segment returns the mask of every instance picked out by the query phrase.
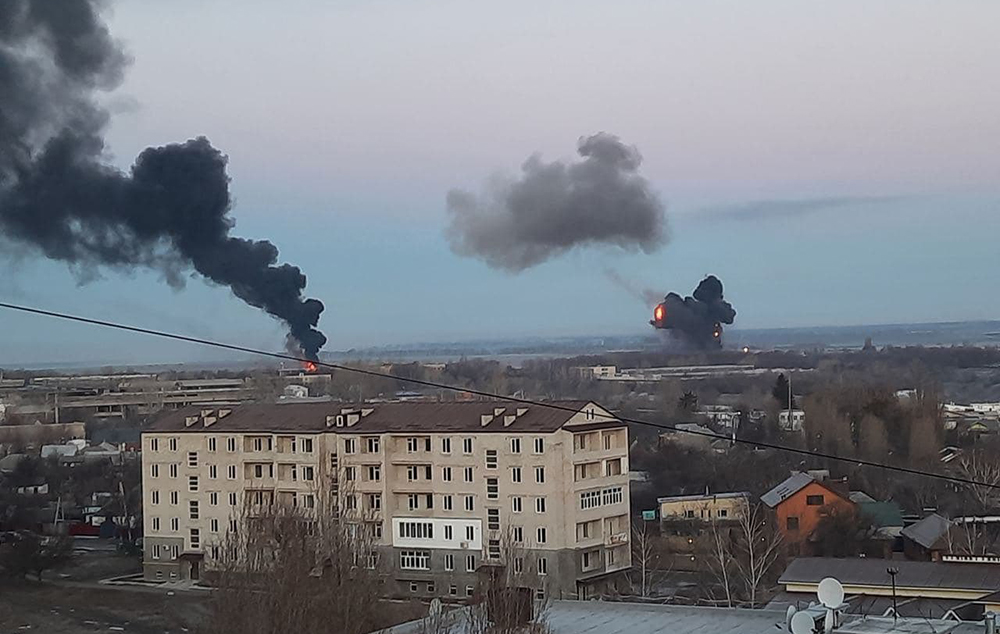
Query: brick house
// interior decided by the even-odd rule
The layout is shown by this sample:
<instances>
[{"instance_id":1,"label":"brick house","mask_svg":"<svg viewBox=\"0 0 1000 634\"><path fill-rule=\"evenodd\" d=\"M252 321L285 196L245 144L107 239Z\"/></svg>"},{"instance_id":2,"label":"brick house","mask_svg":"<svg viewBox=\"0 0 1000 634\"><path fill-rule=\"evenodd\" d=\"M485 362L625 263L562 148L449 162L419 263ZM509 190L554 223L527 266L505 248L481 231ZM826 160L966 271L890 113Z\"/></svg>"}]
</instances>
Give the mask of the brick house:
<instances>
[{"instance_id":1,"label":"brick house","mask_svg":"<svg viewBox=\"0 0 1000 634\"><path fill-rule=\"evenodd\" d=\"M793 552L808 551L808 541L822 518L833 512L856 512L856 505L849 498L849 492L845 489L840 491L839 483L819 479L808 473L797 472L763 495L761 499L766 505L775 511L776 521L785 541Z\"/></svg>"}]
</instances>

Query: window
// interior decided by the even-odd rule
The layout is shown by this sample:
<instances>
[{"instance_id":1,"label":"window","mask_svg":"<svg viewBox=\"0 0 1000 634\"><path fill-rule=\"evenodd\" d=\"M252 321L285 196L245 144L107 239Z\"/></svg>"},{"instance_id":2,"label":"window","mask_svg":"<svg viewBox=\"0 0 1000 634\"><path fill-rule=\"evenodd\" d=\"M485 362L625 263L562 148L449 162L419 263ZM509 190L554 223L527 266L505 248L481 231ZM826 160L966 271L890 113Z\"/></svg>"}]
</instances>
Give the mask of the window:
<instances>
[{"instance_id":1,"label":"window","mask_svg":"<svg viewBox=\"0 0 1000 634\"><path fill-rule=\"evenodd\" d=\"M237 479L237 465L229 465L227 471L227 475L228 479L233 480Z\"/></svg>"},{"instance_id":2,"label":"window","mask_svg":"<svg viewBox=\"0 0 1000 634\"><path fill-rule=\"evenodd\" d=\"M366 439L367 453L380 453L380 437L370 437Z\"/></svg>"},{"instance_id":3,"label":"window","mask_svg":"<svg viewBox=\"0 0 1000 634\"><path fill-rule=\"evenodd\" d=\"M151 503L155 505L159 504L160 500L159 490L152 490L151 493Z\"/></svg>"},{"instance_id":4,"label":"window","mask_svg":"<svg viewBox=\"0 0 1000 634\"><path fill-rule=\"evenodd\" d=\"M376 494L368 494L368 503L369 509L374 510L381 510L381 494L374 493Z\"/></svg>"},{"instance_id":5,"label":"window","mask_svg":"<svg viewBox=\"0 0 1000 634\"><path fill-rule=\"evenodd\" d=\"M199 480L198 476L189 476L189 492L198 492L199 486Z\"/></svg>"},{"instance_id":6,"label":"window","mask_svg":"<svg viewBox=\"0 0 1000 634\"><path fill-rule=\"evenodd\" d=\"M521 467L512 467L511 474L511 479L513 483L522 483L522 472Z\"/></svg>"},{"instance_id":7,"label":"window","mask_svg":"<svg viewBox=\"0 0 1000 634\"><path fill-rule=\"evenodd\" d=\"M406 440L407 453L414 453L418 451L418 438L412 437L408 437Z\"/></svg>"},{"instance_id":8,"label":"window","mask_svg":"<svg viewBox=\"0 0 1000 634\"><path fill-rule=\"evenodd\" d=\"M156 478L159 477L159 465L157 464L151 464L150 467L150 474L152 478Z\"/></svg>"},{"instance_id":9,"label":"window","mask_svg":"<svg viewBox=\"0 0 1000 634\"><path fill-rule=\"evenodd\" d=\"M500 543L500 539L489 539L488 542L487 554L490 559L496 560L500 559L501 552Z\"/></svg>"},{"instance_id":10,"label":"window","mask_svg":"<svg viewBox=\"0 0 1000 634\"><path fill-rule=\"evenodd\" d=\"M310 438L303 438L301 443L302 447L302 451L305 453L313 453L314 439Z\"/></svg>"},{"instance_id":11,"label":"window","mask_svg":"<svg viewBox=\"0 0 1000 634\"><path fill-rule=\"evenodd\" d=\"M189 503L189 517L191 520L195 520L199 519L199 502L196 500L190 500Z\"/></svg>"},{"instance_id":12,"label":"window","mask_svg":"<svg viewBox=\"0 0 1000 634\"><path fill-rule=\"evenodd\" d=\"M219 531L219 520L216 518L212 518L210 521L210 528L211 532L216 533L220 532Z\"/></svg>"},{"instance_id":13,"label":"window","mask_svg":"<svg viewBox=\"0 0 1000 634\"><path fill-rule=\"evenodd\" d=\"M209 502L211 506L218 506L219 502L219 496L218 492L209 492Z\"/></svg>"},{"instance_id":14,"label":"window","mask_svg":"<svg viewBox=\"0 0 1000 634\"><path fill-rule=\"evenodd\" d=\"M500 531L500 512L498 508L487 508L487 529L493 531Z\"/></svg>"},{"instance_id":15,"label":"window","mask_svg":"<svg viewBox=\"0 0 1000 634\"><path fill-rule=\"evenodd\" d=\"M400 568L406 570L430 570L430 555L428 551L400 551Z\"/></svg>"},{"instance_id":16,"label":"window","mask_svg":"<svg viewBox=\"0 0 1000 634\"><path fill-rule=\"evenodd\" d=\"M466 562L466 568L467 572L475 572L476 568L476 559L475 555L467 555Z\"/></svg>"},{"instance_id":17,"label":"window","mask_svg":"<svg viewBox=\"0 0 1000 634\"><path fill-rule=\"evenodd\" d=\"M381 540L383 536L383 522L379 521L373 523L373 537L377 540ZM374 565L370 566L370 567L374 568Z\"/></svg>"},{"instance_id":18,"label":"window","mask_svg":"<svg viewBox=\"0 0 1000 634\"><path fill-rule=\"evenodd\" d=\"M305 465L302 468L302 479L305 481L314 481L315 477L315 466Z\"/></svg>"},{"instance_id":19,"label":"window","mask_svg":"<svg viewBox=\"0 0 1000 634\"><path fill-rule=\"evenodd\" d=\"M622 471L622 459L614 459L606 461L605 466L605 476L612 476L621 475Z\"/></svg>"},{"instance_id":20,"label":"window","mask_svg":"<svg viewBox=\"0 0 1000 634\"><path fill-rule=\"evenodd\" d=\"M432 451L432 447L431 438L429 437L424 438L425 451L430 452Z\"/></svg>"},{"instance_id":21,"label":"window","mask_svg":"<svg viewBox=\"0 0 1000 634\"><path fill-rule=\"evenodd\" d=\"M422 539L433 539L433 523L422 521L405 521L399 523L399 537L403 538Z\"/></svg>"},{"instance_id":22,"label":"window","mask_svg":"<svg viewBox=\"0 0 1000 634\"><path fill-rule=\"evenodd\" d=\"M433 501L433 494L426 494L426 508L428 509L432 509L434 508Z\"/></svg>"},{"instance_id":23,"label":"window","mask_svg":"<svg viewBox=\"0 0 1000 634\"><path fill-rule=\"evenodd\" d=\"M474 478L474 472L472 467L464 467L464 482L468 483L472 483Z\"/></svg>"},{"instance_id":24,"label":"window","mask_svg":"<svg viewBox=\"0 0 1000 634\"><path fill-rule=\"evenodd\" d=\"M443 495L443 509L449 511L453 510L453 495Z\"/></svg>"},{"instance_id":25,"label":"window","mask_svg":"<svg viewBox=\"0 0 1000 634\"><path fill-rule=\"evenodd\" d=\"M542 497L538 497L535 501L536 513L542 514L546 512L546 498Z\"/></svg>"},{"instance_id":26,"label":"window","mask_svg":"<svg viewBox=\"0 0 1000 634\"><path fill-rule=\"evenodd\" d=\"M263 469L264 465L258 464L253 465L254 477L258 479L263 477L264 470Z\"/></svg>"},{"instance_id":27,"label":"window","mask_svg":"<svg viewBox=\"0 0 1000 634\"><path fill-rule=\"evenodd\" d=\"M614 448L614 436L610 433L606 433L603 437L604 450L608 450Z\"/></svg>"},{"instance_id":28,"label":"window","mask_svg":"<svg viewBox=\"0 0 1000 634\"><path fill-rule=\"evenodd\" d=\"M452 467L442 467L442 480L445 482L452 482Z\"/></svg>"},{"instance_id":29,"label":"window","mask_svg":"<svg viewBox=\"0 0 1000 634\"><path fill-rule=\"evenodd\" d=\"M545 482L545 471L544 466L535 466L535 477L536 483L541 484Z\"/></svg>"},{"instance_id":30,"label":"window","mask_svg":"<svg viewBox=\"0 0 1000 634\"><path fill-rule=\"evenodd\" d=\"M485 465L487 469L496 469L498 465L498 455L496 450L486 450L485 455Z\"/></svg>"},{"instance_id":31,"label":"window","mask_svg":"<svg viewBox=\"0 0 1000 634\"><path fill-rule=\"evenodd\" d=\"M426 465L424 468L425 475L425 479L429 481L433 480L432 475L432 468L430 465Z\"/></svg>"},{"instance_id":32,"label":"window","mask_svg":"<svg viewBox=\"0 0 1000 634\"><path fill-rule=\"evenodd\" d=\"M586 551L582 553L582 568L584 571L589 570L596 564L594 562L596 558L592 551Z\"/></svg>"},{"instance_id":33,"label":"window","mask_svg":"<svg viewBox=\"0 0 1000 634\"><path fill-rule=\"evenodd\" d=\"M169 466L169 478L178 478L178 463L171 463Z\"/></svg>"},{"instance_id":34,"label":"window","mask_svg":"<svg viewBox=\"0 0 1000 634\"><path fill-rule=\"evenodd\" d=\"M177 491L171 491L170 496L170 504L173 505L177 505L179 502L179 495Z\"/></svg>"},{"instance_id":35,"label":"window","mask_svg":"<svg viewBox=\"0 0 1000 634\"><path fill-rule=\"evenodd\" d=\"M151 527L153 531L159 531L160 529L160 518L158 517L152 517L151 520Z\"/></svg>"},{"instance_id":36,"label":"window","mask_svg":"<svg viewBox=\"0 0 1000 634\"><path fill-rule=\"evenodd\" d=\"M806 499L807 506L822 506L824 503L824 495L808 495Z\"/></svg>"},{"instance_id":37,"label":"window","mask_svg":"<svg viewBox=\"0 0 1000 634\"><path fill-rule=\"evenodd\" d=\"M435 584L432 582L428 582L427 585L427 593L432 594L435 592Z\"/></svg>"},{"instance_id":38,"label":"window","mask_svg":"<svg viewBox=\"0 0 1000 634\"><path fill-rule=\"evenodd\" d=\"M799 518L796 516L791 516L786 519L786 526L787 530L792 531L797 531L799 527Z\"/></svg>"},{"instance_id":39,"label":"window","mask_svg":"<svg viewBox=\"0 0 1000 634\"><path fill-rule=\"evenodd\" d=\"M451 438L444 437L446 438L442 438L442 453L447 454L451 454Z\"/></svg>"},{"instance_id":40,"label":"window","mask_svg":"<svg viewBox=\"0 0 1000 634\"><path fill-rule=\"evenodd\" d=\"M616 555L617 549L612 548L606 551L606 555L607 565L610 567L616 563Z\"/></svg>"},{"instance_id":41,"label":"window","mask_svg":"<svg viewBox=\"0 0 1000 634\"><path fill-rule=\"evenodd\" d=\"M523 509L523 498L519 496L511 497L512 503L512 513L521 513Z\"/></svg>"},{"instance_id":42,"label":"window","mask_svg":"<svg viewBox=\"0 0 1000 634\"><path fill-rule=\"evenodd\" d=\"M521 438L515 437L510 439L511 454L521 454Z\"/></svg>"},{"instance_id":43,"label":"window","mask_svg":"<svg viewBox=\"0 0 1000 634\"><path fill-rule=\"evenodd\" d=\"M490 499L495 500L499 498L499 486L497 478L487 478L486 482L487 484L487 498Z\"/></svg>"},{"instance_id":44,"label":"window","mask_svg":"<svg viewBox=\"0 0 1000 634\"><path fill-rule=\"evenodd\" d=\"M227 437L227 451L232 453L236 451L237 446L236 437Z\"/></svg>"},{"instance_id":45,"label":"window","mask_svg":"<svg viewBox=\"0 0 1000 634\"><path fill-rule=\"evenodd\" d=\"M544 438L534 438L534 445L533 449L535 454L540 454L544 453Z\"/></svg>"},{"instance_id":46,"label":"window","mask_svg":"<svg viewBox=\"0 0 1000 634\"><path fill-rule=\"evenodd\" d=\"M548 573L547 566L547 557L539 557L536 562L537 566L537 575L545 575Z\"/></svg>"},{"instance_id":47,"label":"window","mask_svg":"<svg viewBox=\"0 0 1000 634\"><path fill-rule=\"evenodd\" d=\"M474 586L470 585L466 585L466 596L469 597L473 597L474 595Z\"/></svg>"},{"instance_id":48,"label":"window","mask_svg":"<svg viewBox=\"0 0 1000 634\"><path fill-rule=\"evenodd\" d=\"M345 508L352 511L357 509L357 497L352 494L345 496Z\"/></svg>"},{"instance_id":49,"label":"window","mask_svg":"<svg viewBox=\"0 0 1000 634\"><path fill-rule=\"evenodd\" d=\"M212 479L217 479L218 477L218 470L217 465L212 464L214 465L209 465L209 478Z\"/></svg>"},{"instance_id":50,"label":"window","mask_svg":"<svg viewBox=\"0 0 1000 634\"><path fill-rule=\"evenodd\" d=\"M618 504L623 502L623 487L611 487L613 488L606 489L602 491L602 505L609 505Z\"/></svg>"},{"instance_id":51,"label":"window","mask_svg":"<svg viewBox=\"0 0 1000 634\"><path fill-rule=\"evenodd\" d=\"M217 438L213 436L207 439L207 448L209 452L217 452Z\"/></svg>"},{"instance_id":52,"label":"window","mask_svg":"<svg viewBox=\"0 0 1000 634\"><path fill-rule=\"evenodd\" d=\"M449 524L450 525L445 525L443 529L444 533L444 539L448 541L453 540L453 526Z\"/></svg>"},{"instance_id":53,"label":"window","mask_svg":"<svg viewBox=\"0 0 1000 634\"><path fill-rule=\"evenodd\" d=\"M695 511L690 509L684 511L684 517L687 519L693 519L695 516Z\"/></svg>"},{"instance_id":54,"label":"window","mask_svg":"<svg viewBox=\"0 0 1000 634\"><path fill-rule=\"evenodd\" d=\"M547 535L546 528L544 527L538 527L537 532L537 544L545 544Z\"/></svg>"},{"instance_id":55,"label":"window","mask_svg":"<svg viewBox=\"0 0 1000 634\"><path fill-rule=\"evenodd\" d=\"M348 466L350 467L345 467L345 481L351 482L356 480L356 468L352 466Z\"/></svg>"},{"instance_id":56,"label":"window","mask_svg":"<svg viewBox=\"0 0 1000 634\"><path fill-rule=\"evenodd\" d=\"M175 560L179 558L180 550L180 545L173 545L171 548L171 558ZM172 571L171 576L172 579L176 578L176 573Z\"/></svg>"},{"instance_id":57,"label":"window","mask_svg":"<svg viewBox=\"0 0 1000 634\"><path fill-rule=\"evenodd\" d=\"M475 538L475 527L471 525L467 525L465 528L465 537L466 541L473 541Z\"/></svg>"},{"instance_id":58,"label":"window","mask_svg":"<svg viewBox=\"0 0 1000 634\"><path fill-rule=\"evenodd\" d=\"M188 467L195 468L198 466L198 452L188 452Z\"/></svg>"},{"instance_id":59,"label":"window","mask_svg":"<svg viewBox=\"0 0 1000 634\"><path fill-rule=\"evenodd\" d=\"M169 444L169 450L172 451L177 451L177 438L170 438L168 442Z\"/></svg>"},{"instance_id":60,"label":"window","mask_svg":"<svg viewBox=\"0 0 1000 634\"><path fill-rule=\"evenodd\" d=\"M381 465L369 465L367 471L368 469L368 480L374 482L379 482L381 479Z\"/></svg>"},{"instance_id":61,"label":"window","mask_svg":"<svg viewBox=\"0 0 1000 634\"><path fill-rule=\"evenodd\" d=\"M418 590L418 586L417 582L411 580L410 585L410 592L415 594Z\"/></svg>"},{"instance_id":62,"label":"window","mask_svg":"<svg viewBox=\"0 0 1000 634\"><path fill-rule=\"evenodd\" d=\"M454 556L451 554L446 554L444 561L444 569L447 571L454 571Z\"/></svg>"},{"instance_id":63,"label":"window","mask_svg":"<svg viewBox=\"0 0 1000 634\"><path fill-rule=\"evenodd\" d=\"M463 453L469 455L473 453L473 438L463 438Z\"/></svg>"},{"instance_id":64,"label":"window","mask_svg":"<svg viewBox=\"0 0 1000 634\"><path fill-rule=\"evenodd\" d=\"M515 557L513 560L513 570L515 574L523 574L523 557Z\"/></svg>"},{"instance_id":65,"label":"window","mask_svg":"<svg viewBox=\"0 0 1000 634\"><path fill-rule=\"evenodd\" d=\"M237 531L237 520L233 518L232 517L229 521L229 532L234 533L238 532Z\"/></svg>"},{"instance_id":66,"label":"window","mask_svg":"<svg viewBox=\"0 0 1000 634\"><path fill-rule=\"evenodd\" d=\"M449 587L449 594L452 596L457 596L458 590L458 589L457 585L453 584L452 583Z\"/></svg>"},{"instance_id":67,"label":"window","mask_svg":"<svg viewBox=\"0 0 1000 634\"><path fill-rule=\"evenodd\" d=\"M179 529L179 518L175 517L172 517L170 523L170 530L173 532L177 532Z\"/></svg>"},{"instance_id":68,"label":"window","mask_svg":"<svg viewBox=\"0 0 1000 634\"><path fill-rule=\"evenodd\" d=\"M154 544L152 547L152 559L156 560L160 559L160 555L161 549L159 544ZM162 571L158 573L162 576Z\"/></svg>"},{"instance_id":69,"label":"window","mask_svg":"<svg viewBox=\"0 0 1000 634\"><path fill-rule=\"evenodd\" d=\"M307 493L302 495L303 507L307 509L315 509L315 495Z\"/></svg>"},{"instance_id":70,"label":"window","mask_svg":"<svg viewBox=\"0 0 1000 634\"><path fill-rule=\"evenodd\" d=\"M472 495L465 495L465 511L471 512L475 510L475 497Z\"/></svg>"},{"instance_id":71,"label":"window","mask_svg":"<svg viewBox=\"0 0 1000 634\"><path fill-rule=\"evenodd\" d=\"M519 526L514 526L512 530L512 536L513 542L518 543L523 543L524 539L523 534L523 527Z\"/></svg>"},{"instance_id":72,"label":"window","mask_svg":"<svg viewBox=\"0 0 1000 634\"><path fill-rule=\"evenodd\" d=\"M718 512L718 517L721 518L727 518L728 516L728 510L726 509L719 509Z\"/></svg>"},{"instance_id":73,"label":"window","mask_svg":"<svg viewBox=\"0 0 1000 634\"><path fill-rule=\"evenodd\" d=\"M237 494L234 492L230 492L228 496L229 505L232 506L236 506L237 504Z\"/></svg>"},{"instance_id":74,"label":"window","mask_svg":"<svg viewBox=\"0 0 1000 634\"><path fill-rule=\"evenodd\" d=\"M345 438L344 445L345 449L344 453L349 455L350 454L355 454L357 449L356 439L352 438Z\"/></svg>"},{"instance_id":75,"label":"window","mask_svg":"<svg viewBox=\"0 0 1000 634\"><path fill-rule=\"evenodd\" d=\"M159 450L159 445L158 438L151 438L150 443L150 447L151 451L155 451L154 452Z\"/></svg>"},{"instance_id":76,"label":"window","mask_svg":"<svg viewBox=\"0 0 1000 634\"><path fill-rule=\"evenodd\" d=\"M409 511L417 510L418 506L418 494L407 494L407 507Z\"/></svg>"}]
</instances>

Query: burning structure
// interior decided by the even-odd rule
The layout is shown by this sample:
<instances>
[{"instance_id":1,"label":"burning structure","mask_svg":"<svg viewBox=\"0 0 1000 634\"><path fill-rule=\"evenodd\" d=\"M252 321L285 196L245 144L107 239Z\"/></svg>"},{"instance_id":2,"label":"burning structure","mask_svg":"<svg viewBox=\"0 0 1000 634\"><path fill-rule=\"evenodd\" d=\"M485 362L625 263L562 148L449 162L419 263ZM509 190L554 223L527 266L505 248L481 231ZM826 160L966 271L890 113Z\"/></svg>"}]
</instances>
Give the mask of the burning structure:
<instances>
[{"instance_id":1,"label":"burning structure","mask_svg":"<svg viewBox=\"0 0 1000 634\"><path fill-rule=\"evenodd\" d=\"M320 301L302 297L306 279L298 267L278 262L278 250L271 242L230 236L233 225L226 156L203 138L143 150L127 174L108 163L104 134L110 115L98 96L119 86L128 59L99 16L100 0L5 0L0 3L0 252L28 250L66 263L82 282L95 278L101 269L133 270L141 268L155 269L170 286L181 288L190 269L214 284L226 286L241 300L283 321L289 327L289 347L314 360L327 338L315 327L324 308Z\"/></svg>"},{"instance_id":2,"label":"burning structure","mask_svg":"<svg viewBox=\"0 0 1000 634\"><path fill-rule=\"evenodd\" d=\"M667 295L662 302L655 306L650 324L658 329L668 330L676 334L686 342L700 349L712 349L721 348L722 342L723 324L732 324L737 313L730 303L724 300L722 283L716 276L710 275L699 283L692 296L684 297L672 292Z\"/></svg>"}]
</instances>

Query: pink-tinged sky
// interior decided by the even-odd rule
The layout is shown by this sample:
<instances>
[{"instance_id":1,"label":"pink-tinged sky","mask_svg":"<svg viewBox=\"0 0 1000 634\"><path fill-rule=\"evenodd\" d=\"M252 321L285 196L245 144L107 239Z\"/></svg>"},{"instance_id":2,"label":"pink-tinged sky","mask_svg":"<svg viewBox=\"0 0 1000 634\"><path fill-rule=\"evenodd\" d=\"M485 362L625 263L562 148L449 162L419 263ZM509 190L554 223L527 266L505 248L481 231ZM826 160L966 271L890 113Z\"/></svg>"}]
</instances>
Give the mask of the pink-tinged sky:
<instances>
[{"instance_id":1,"label":"pink-tinged sky","mask_svg":"<svg viewBox=\"0 0 1000 634\"><path fill-rule=\"evenodd\" d=\"M204 134L230 155L239 235L271 239L310 276L308 291L329 305L321 324L333 347L530 334L642 332L648 311L606 280L607 266L653 288L689 292L705 272L720 275L745 327L995 318L1000 314L1000 80L1000 3L991 0L685 1L402 1L122 0L112 5L111 26L135 59L122 89L106 99L116 114L109 138L116 162L125 167L142 148ZM604 130L638 146L645 158L641 171L667 201L674 239L659 254L622 256L603 250L575 253L513 277L452 254L443 238L445 194L452 186L476 189L496 170L513 171L534 151L551 158L572 156L578 137ZM0 282L0 296L277 348L282 342L281 326L219 290L195 281L176 294L145 274L77 287L66 268L26 258ZM88 358L112 349L123 358L152 360L175 350L116 336L88 339L73 330L16 319L0 336L0 359ZM587 305L566 322L567 306Z\"/></svg>"}]
</instances>

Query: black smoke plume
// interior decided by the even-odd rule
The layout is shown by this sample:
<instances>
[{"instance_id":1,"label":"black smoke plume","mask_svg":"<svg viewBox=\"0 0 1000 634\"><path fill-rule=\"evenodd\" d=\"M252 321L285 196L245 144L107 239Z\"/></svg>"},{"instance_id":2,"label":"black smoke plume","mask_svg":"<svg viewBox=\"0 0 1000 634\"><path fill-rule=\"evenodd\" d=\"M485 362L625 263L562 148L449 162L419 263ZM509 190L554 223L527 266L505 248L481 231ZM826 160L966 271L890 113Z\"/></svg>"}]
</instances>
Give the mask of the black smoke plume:
<instances>
[{"instance_id":1,"label":"black smoke plume","mask_svg":"<svg viewBox=\"0 0 1000 634\"><path fill-rule=\"evenodd\" d=\"M66 262L84 281L102 267L129 271L141 266L156 270L175 288L183 285L185 272L192 269L211 282L228 286L239 299L284 321L302 352L314 359L327 338L315 328L324 305L319 301L301 296L307 279L295 265L277 264L278 250L271 242L234 238L226 157L202 137L183 143L145 149L126 174L108 164L103 135L109 116L98 100L99 93L118 87L128 60L99 17L99 0L0 0L0 234L8 246L26 245L49 258Z\"/></svg>"},{"instance_id":2,"label":"black smoke plume","mask_svg":"<svg viewBox=\"0 0 1000 634\"><path fill-rule=\"evenodd\" d=\"M578 150L582 160L569 163L558 161L546 163L536 154L525 161L519 179L495 179L489 191L479 197L463 190L451 190L446 197L451 218L446 233L453 251L464 256L478 257L494 268L517 272L538 264L578 246L589 245L608 245L631 251L653 252L667 242L668 235L663 203L638 171L642 159L636 148L624 144L614 135L600 133L579 139Z\"/></svg>"},{"instance_id":3,"label":"black smoke plume","mask_svg":"<svg viewBox=\"0 0 1000 634\"><path fill-rule=\"evenodd\" d=\"M730 303L724 300L722 283L716 276L710 275L701 281L692 296L684 297L672 292L665 297L663 302L654 309L654 319L650 322L655 328L669 330L675 333L686 342L700 349L708 349L721 348L722 342L723 324L732 324L737 313Z\"/></svg>"}]
</instances>

